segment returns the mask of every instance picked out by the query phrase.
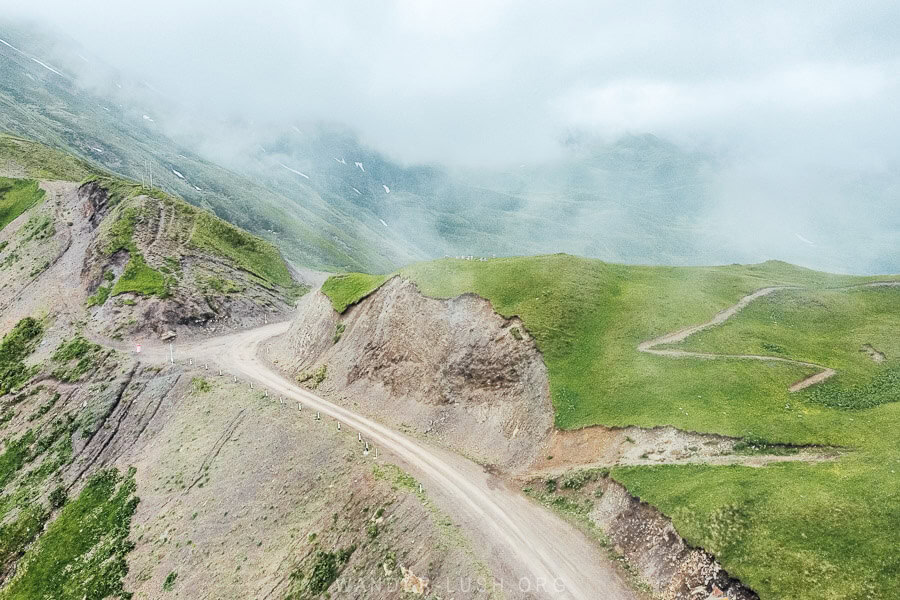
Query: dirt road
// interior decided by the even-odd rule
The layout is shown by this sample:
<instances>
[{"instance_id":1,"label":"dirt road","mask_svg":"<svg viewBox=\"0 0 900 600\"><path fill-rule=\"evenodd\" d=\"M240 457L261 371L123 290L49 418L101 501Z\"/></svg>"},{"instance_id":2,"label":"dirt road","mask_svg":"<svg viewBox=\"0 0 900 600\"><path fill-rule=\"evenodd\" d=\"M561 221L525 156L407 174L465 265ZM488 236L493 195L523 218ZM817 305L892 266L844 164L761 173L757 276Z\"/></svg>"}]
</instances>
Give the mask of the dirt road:
<instances>
[{"instance_id":1,"label":"dirt road","mask_svg":"<svg viewBox=\"0 0 900 600\"><path fill-rule=\"evenodd\" d=\"M221 365L225 376L236 376L269 390L269 401L277 403L280 395L287 401L284 410L298 413L296 418L310 418L310 412L320 411L324 426L334 427L337 419L350 436L360 432L364 439L402 461L423 484L429 497L463 529L493 568L497 588L506 598L602 600L638 599L606 555L581 532L546 510L536 505L476 464L455 454L429 446L329 402L302 388L269 369L257 355L261 342L287 330L289 323L279 323L175 348L175 357L180 363L192 358L196 364L210 363L211 374ZM168 357L168 346L145 348L141 360L163 363ZM298 403L302 403L304 412L298 412Z\"/></svg>"},{"instance_id":2,"label":"dirt road","mask_svg":"<svg viewBox=\"0 0 900 600\"><path fill-rule=\"evenodd\" d=\"M789 391L794 392L824 381L837 373L834 369L818 364L797 360L773 356L744 354L731 355L688 351L675 349L660 349L656 346L679 343L698 332L723 323L735 315L756 299L784 289L798 289L793 287L784 286L762 288L740 299L736 304L721 311L708 321L704 323L692 326L640 343L637 348L641 352L670 357L713 359L720 359L724 358L786 363L815 369L819 371L791 385Z\"/></svg>"}]
</instances>

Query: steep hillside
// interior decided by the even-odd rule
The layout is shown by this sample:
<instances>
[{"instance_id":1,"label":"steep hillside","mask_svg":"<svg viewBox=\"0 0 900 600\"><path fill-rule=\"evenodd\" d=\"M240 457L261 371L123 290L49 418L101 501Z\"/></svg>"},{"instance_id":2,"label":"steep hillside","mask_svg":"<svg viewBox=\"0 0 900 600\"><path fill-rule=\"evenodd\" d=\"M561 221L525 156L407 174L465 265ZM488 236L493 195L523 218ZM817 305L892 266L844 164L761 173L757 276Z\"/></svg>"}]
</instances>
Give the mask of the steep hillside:
<instances>
[{"instance_id":1,"label":"steep hillside","mask_svg":"<svg viewBox=\"0 0 900 600\"><path fill-rule=\"evenodd\" d=\"M173 197L160 193L146 194L137 186L106 179L90 181L79 188L79 197L84 198L92 213L87 220L98 222L96 237L88 247L81 276L87 287L92 321L100 325L99 331L112 337L145 332L165 336L201 328L210 332L263 323L268 319L286 315L302 290L273 246Z\"/></svg>"},{"instance_id":2,"label":"steep hillside","mask_svg":"<svg viewBox=\"0 0 900 600\"><path fill-rule=\"evenodd\" d=\"M287 317L303 290L274 246L166 193L93 171L89 165L41 146L5 137L5 147L24 151L4 165L4 175L41 179L0 179L0 204L11 216L0 236L0 600L141 598L258 597L297 599L354 596L385 599L451 589L457 599L496 599L492 574L472 549L465 534L435 506L416 480L381 456L377 460L350 435L272 399L212 364L160 357L159 339L203 337ZM145 344L140 354L128 340Z\"/></svg>"},{"instance_id":3,"label":"steep hillside","mask_svg":"<svg viewBox=\"0 0 900 600\"><path fill-rule=\"evenodd\" d=\"M338 315L324 295L317 292L304 299L289 333L272 342L271 352L280 358L278 365L306 385L341 401L352 397L355 407L398 429L410 431L447 446L483 464L509 471L520 471L535 460L553 424L546 369L532 340L518 319L505 319L494 313L487 301L468 295L444 301L423 297L410 282L394 278L365 301Z\"/></svg>"},{"instance_id":4,"label":"steep hillside","mask_svg":"<svg viewBox=\"0 0 900 600\"><path fill-rule=\"evenodd\" d=\"M38 310L50 312L58 306L72 323L85 319L87 330L108 338L170 337L245 327L285 316L303 290L274 246L170 195L106 175L92 175L83 183L56 181L13 180L3 199L21 197L21 190L31 190L25 201L16 200L11 204L25 209L0 231L0 282L5 292L3 320L7 327ZM8 156L23 157L7 166L9 171L65 177L89 173L87 165L67 162L67 157L28 142L5 138ZM49 157L40 170L29 167L38 157ZM11 151L21 144L19 155Z\"/></svg>"},{"instance_id":5,"label":"steep hillside","mask_svg":"<svg viewBox=\"0 0 900 600\"><path fill-rule=\"evenodd\" d=\"M561 255L482 261L447 260L414 265L399 272L427 296L447 299L473 293L488 300L500 316L520 319L546 363L557 426L574 432L557 432L538 468L547 491L536 496L551 507L607 527L611 521L605 513L588 510L562 481L585 482L568 471L579 459L584 466L603 466L633 494L660 507L690 544L704 548L763 598L861 598L900 591L891 532L898 521L896 475L898 457L891 441L900 413L896 384L895 316L900 312L899 277L866 278L829 275L774 262L757 265L704 268L629 267ZM381 292L378 281L348 276L332 278L323 288L337 308L347 306L348 324L354 324L354 301L367 308ZM688 432L741 439L728 450L752 458L764 454L782 454L786 461L735 463L704 449L722 440ZM841 447L828 458L802 457L802 445ZM625 427L621 434L601 426ZM659 426L675 426L675 436ZM819 373L837 372L823 381Z\"/></svg>"},{"instance_id":6,"label":"steep hillside","mask_svg":"<svg viewBox=\"0 0 900 600\"><path fill-rule=\"evenodd\" d=\"M0 349L0 440L0 599L46 598L65 600L166 596L192 598L201 590L222 597L311 598L354 593L385 599L416 590L453 589L457 598L484 599L494 597L490 576L459 530L431 504L414 479L391 464L367 458L354 438L268 399L228 376L184 364L148 365L127 354L91 343L69 329L69 341L55 346L46 334L61 326L51 315L42 320L23 319L4 337Z\"/></svg>"},{"instance_id":7,"label":"steep hillside","mask_svg":"<svg viewBox=\"0 0 900 600\"><path fill-rule=\"evenodd\" d=\"M291 260L313 268L387 270L422 257L383 237L380 230L361 225L354 215L335 210L310 187L270 187L264 177L248 177L203 157L192 136L182 141L172 139L161 125L159 112L171 112L170 105L145 86L128 80L94 62L89 68L69 40L69 52L59 50L67 45L64 37L38 30L27 24L0 22L0 38L15 47L0 44L0 132L32 139L79 157L77 170L92 171L83 161L136 181L152 170L155 186L211 211L228 221L277 244ZM42 157L32 162L36 169L51 169L55 160L43 161ZM41 63L58 65L49 69L31 58L41 54ZM0 166L11 158L0 150ZM47 172L33 176L46 178ZM96 93L100 87L108 93ZM12 159L21 159L19 152Z\"/></svg>"}]
</instances>

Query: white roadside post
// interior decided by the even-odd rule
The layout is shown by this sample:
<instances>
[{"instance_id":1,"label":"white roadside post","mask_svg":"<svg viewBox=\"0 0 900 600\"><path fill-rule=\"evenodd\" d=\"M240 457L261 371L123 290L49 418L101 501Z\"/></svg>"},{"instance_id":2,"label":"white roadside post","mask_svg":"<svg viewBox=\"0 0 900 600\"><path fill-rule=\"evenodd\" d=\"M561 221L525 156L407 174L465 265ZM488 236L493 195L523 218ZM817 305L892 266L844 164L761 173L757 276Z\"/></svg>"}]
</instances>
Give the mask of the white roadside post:
<instances>
[{"instance_id":1,"label":"white roadside post","mask_svg":"<svg viewBox=\"0 0 900 600\"><path fill-rule=\"evenodd\" d=\"M337 431L341 432L341 424L339 421L337 424Z\"/></svg>"},{"instance_id":2,"label":"white roadside post","mask_svg":"<svg viewBox=\"0 0 900 600\"><path fill-rule=\"evenodd\" d=\"M302 412L302 405L299 401L298 404L298 411Z\"/></svg>"}]
</instances>

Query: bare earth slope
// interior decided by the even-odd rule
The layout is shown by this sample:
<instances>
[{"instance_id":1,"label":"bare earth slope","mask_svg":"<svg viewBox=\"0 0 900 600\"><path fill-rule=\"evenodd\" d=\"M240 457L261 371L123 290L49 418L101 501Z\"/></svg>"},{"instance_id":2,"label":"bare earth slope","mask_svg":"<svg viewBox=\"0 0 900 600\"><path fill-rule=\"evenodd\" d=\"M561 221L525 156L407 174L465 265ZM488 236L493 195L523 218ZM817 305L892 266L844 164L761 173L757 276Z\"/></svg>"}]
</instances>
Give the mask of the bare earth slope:
<instances>
[{"instance_id":1,"label":"bare earth slope","mask_svg":"<svg viewBox=\"0 0 900 600\"><path fill-rule=\"evenodd\" d=\"M257 355L260 344L270 337L287 331L287 323L268 326L181 347L181 358L188 356L199 362L214 357L228 370L264 386L272 394L290 399L293 411L300 402L305 411L317 411L325 418L340 421L351 437L356 431L375 446L387 451L408 466L422 481L427 494L466 531L471 533L475 547L488 561L507 598L541 598L612 599L637 597L607 557L577 529L523 497L498 478L466 459L416 440L347 409L327 401L270 370ZM165 348L157 348L146 356L165 361Z\"/></svg>"},{"instance_id":2,"label":"bare earth slope","mask_svg":"<svg viewBox=\"0 0 900 600\"><path fill-rule=\"evenodd\" d=\"M325 296L317 291L305 298L289 332L272 343L271 354L280 358L279 367L302 378L324 368L327 376L317 385L317 391L346 405L350 400L359 411L386 424L434 440L484 464L498 465L505 470L519 470L534 462L553 427L546 368L533 341L518 319L505 319L496 314L487 301L471 294L447 300L435 300L421 295L413 283L398 277L388 282L370 297L338 316Z\"/></svg>"},{"instance_id":3,"label":"bare earth slope","mask_svg":"<svg viewBox=\"0 0 900 600\"><path fill-rule=\"evenodd\" d=\"M501 598L492 574L459 528L419 488L415 480L391 464L366 455L354 436L283 405L270 404L261 393L197 362L165 363L165 345L156 338L170 327L178 333L178 349L185 341L286 316L289 297L241 263L191 243L177 204L139 195L116 207L136 207L138 217L163 206L153 219L135 220L129 246L120 254L102 251L115 214L107 206L109 197L95 187L66 182L42 182L48 196L2 231L0 260L10 257L0 274L1 337L29 322L37 333L25 347L23 362L4 346L4 393L0 392L0 599L41 597L79 600L85 597L117 597L118 577L136 598L308 598L321 596L389 599L404 594L448 594L458 599ZM97 544L82 530L75 543L57 541L72 523L66 511L83 509L86 494L106 473L118 473L119 481L133 482L137 510L126 515L115 544L102 523L91 528ZM177 279L164 296L125 291L93 306L87 301L101 287L115 288L136 252L153 270L170 266ZM216 277L243 287L241 293L196 287ZM146 338L149 352L136 354L132 340ZM106 586L102 595L86 591L90 581ZM101 561L111 572L94 571L107 550L115 556ZM196 310L212 311L217 317L195 320ZM103 515L108 505L99 505L90 514ZM45 567L58 575L44 577Z\"/></svg>"}]
</instances>

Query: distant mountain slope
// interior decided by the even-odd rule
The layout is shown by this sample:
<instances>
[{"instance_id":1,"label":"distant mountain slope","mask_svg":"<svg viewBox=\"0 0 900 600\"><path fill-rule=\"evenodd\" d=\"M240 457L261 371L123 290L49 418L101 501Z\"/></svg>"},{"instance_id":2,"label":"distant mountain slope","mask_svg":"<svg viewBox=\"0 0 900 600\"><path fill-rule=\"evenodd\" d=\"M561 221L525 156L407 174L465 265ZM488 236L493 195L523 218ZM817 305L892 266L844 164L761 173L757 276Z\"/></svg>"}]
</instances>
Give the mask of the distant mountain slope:
<instances>
[{"instance_id":1,"label":"distant mountain slope","mask_svg":"<svg viewBox=\"0 0 900 600\"><path fill-rule=\"evenodd\" d=\"M132 99L137 92L126 81L110 80L103 83L119 91L119 97L97 96L81 85L62 68L46 67L18 48L35 46L50 53L53 48L52 41L28 30L4 24L0 26L0 38L14 46L0 45L0 130L37 140L72 153L112 171L138 181L152 169L155 185L180 195L193 204L208 208L226 220L278 243L289 257L307 266L336 269L387 269L416 257L383 241L380 237L368 233L350 217L333 210L310 190L287 197L200 157L189 148L167 137L157 123L150 108L140 108ZM157 99L147 98L146 106L153 106Z\"/></svg>"},{"instance_id":2,"label":"distant mountain slope","mask_svg":"<svg viewBox=\"0 0 900 600\"><path fill-rule=\"evenodd\" d=\"M277 244L293 262L324 270L386 273L411 262L446 256L503 256L563 252L625 263L685 265L755 262L776 258L830 271L875 273L900 270L900 212L895 201L900 179L889 174L872 180L852 173L821 173L806 197L789 206L773 206L773 200L728 179L717 161L650 135L632 135L611 144L573 133L555 161L506 167L450 168L439 165L403 165L366 145L341 126L318 123L254 123L212 120L179 106L145 83L136 83L91 59L83 60L75 41L19 24L0 22L0 57L0 129L35 139L76 154L136 181L152 167L155 184ZM871 209L851 214L841 208L851 202Z\"/></svg>"}]
</instances>

